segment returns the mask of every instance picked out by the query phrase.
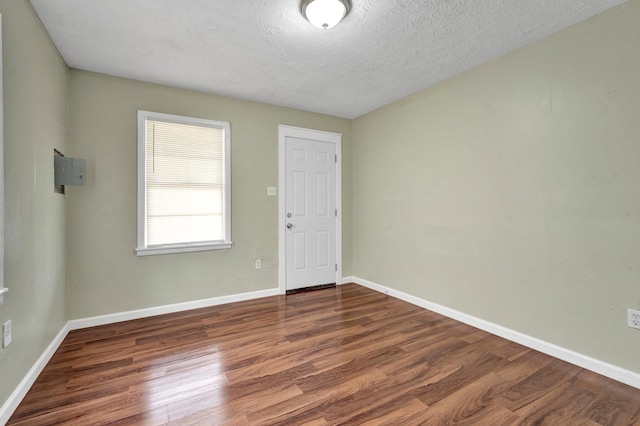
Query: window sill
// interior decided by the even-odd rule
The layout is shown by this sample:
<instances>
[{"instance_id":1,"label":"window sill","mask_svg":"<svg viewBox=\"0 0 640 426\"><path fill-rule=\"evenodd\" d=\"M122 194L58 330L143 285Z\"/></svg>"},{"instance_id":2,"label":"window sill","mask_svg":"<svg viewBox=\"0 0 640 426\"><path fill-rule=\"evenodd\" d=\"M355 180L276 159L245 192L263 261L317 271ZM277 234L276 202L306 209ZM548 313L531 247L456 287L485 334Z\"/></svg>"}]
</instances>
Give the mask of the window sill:
<instances>
[{"instance_id":1,"label":"window sill","mask_svg":"<svg viewBox=\"0 0 640 426\"><path fill-rule=\"evenodd\" d=\"M197 244L181 245L161 246L141 248L137 248L135 251L137 256L144 256L157 255L170 254L194 252L220 250L226 250L231 248L233 244L232 242L226 242L222 243L213 243Z\"/></svg>"}]
</instances>

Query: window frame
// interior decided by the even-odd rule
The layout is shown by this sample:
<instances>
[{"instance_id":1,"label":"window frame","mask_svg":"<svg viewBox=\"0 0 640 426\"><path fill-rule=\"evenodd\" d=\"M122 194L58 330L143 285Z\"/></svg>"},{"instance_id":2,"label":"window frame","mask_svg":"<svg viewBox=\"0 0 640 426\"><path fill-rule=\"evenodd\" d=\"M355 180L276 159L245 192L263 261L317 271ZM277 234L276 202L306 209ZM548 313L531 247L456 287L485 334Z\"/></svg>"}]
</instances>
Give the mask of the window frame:
<instances>
[{"instance_id":1,"label":"window frame","mask_svg":"<svg viewBox=\"0 0 640 426\"><path fill-rule=\"evenodd\" d=\"M138 134L137 138L138 150L137 167L138 176L137 201L138 207L137 216L137 246L135 253L140 256L193 252L230 249L233 244L231 237L231 140L230 122L226 122L162 113L138 110L137 114ZM225 204L224 211L224 218L225 240L200 242L167 244L146 246L147 223L146 208L147 201L146 196L146 123L147 119L187 125L217 128L223 130L223 156L224 200Z\"/></svg>"}]
</instances>

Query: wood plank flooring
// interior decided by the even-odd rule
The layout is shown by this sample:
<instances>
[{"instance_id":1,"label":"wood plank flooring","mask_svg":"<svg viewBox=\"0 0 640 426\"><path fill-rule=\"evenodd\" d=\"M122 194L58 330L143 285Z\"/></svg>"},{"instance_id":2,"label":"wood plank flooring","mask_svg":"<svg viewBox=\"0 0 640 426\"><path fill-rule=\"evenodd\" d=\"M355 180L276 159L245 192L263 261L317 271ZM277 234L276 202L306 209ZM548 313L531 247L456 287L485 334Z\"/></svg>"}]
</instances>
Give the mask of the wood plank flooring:
<instances>
[{"instance_id":1,"label":"wood plank flooring","mask_svg":"<svg viewBox=\"0 0 640 426\"><path fill-rule=\"evenodd\" d=\"M353 284L333 288L232 304L75 331L70 333L9 421L8 425L83 425L106 424L131 425L509 425L640 425L640 391L423 309Z\"/></svg>"}]
</instances>

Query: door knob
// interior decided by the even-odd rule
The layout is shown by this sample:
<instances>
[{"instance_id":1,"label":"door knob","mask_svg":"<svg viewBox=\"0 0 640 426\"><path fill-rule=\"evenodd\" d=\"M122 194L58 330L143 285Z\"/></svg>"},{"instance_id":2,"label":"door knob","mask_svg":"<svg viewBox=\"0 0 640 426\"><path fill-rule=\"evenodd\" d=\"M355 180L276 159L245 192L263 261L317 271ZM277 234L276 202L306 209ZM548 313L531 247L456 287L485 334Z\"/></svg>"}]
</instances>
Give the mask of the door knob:
<instances>
[{"instance_id":1,"label":"door knob","mask_svg":"<svg viewBox=\"0 0 640 426\"><path fill-rule=\"evenodd\" d=\"M293 225L292 223L287 223L287 225L286 225L288 229L290 229L294 226Z\"/></svg>"}]
</instances>

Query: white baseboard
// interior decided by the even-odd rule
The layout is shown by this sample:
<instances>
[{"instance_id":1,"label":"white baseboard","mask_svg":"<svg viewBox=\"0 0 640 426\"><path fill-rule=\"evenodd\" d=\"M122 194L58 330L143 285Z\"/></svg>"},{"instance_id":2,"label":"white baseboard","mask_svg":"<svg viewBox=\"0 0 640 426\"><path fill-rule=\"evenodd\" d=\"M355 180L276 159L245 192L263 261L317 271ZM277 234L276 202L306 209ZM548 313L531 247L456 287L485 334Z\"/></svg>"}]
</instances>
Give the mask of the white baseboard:
<instances>
[{"instance_id":1,"label":"white baseboard","mask_svg":"<svg viewBox=\"0 0 640 426\"><path fill-rule=\"evenodd\" d=\"M79 329L160 315L231 303L278 295L280 290L276 288L199 300L156 307L73 320L68 321L45 350L13 392L0 408L0 425L4 425L9 419L37 378L61 344L69 331Z\"/></svg>"},{"instance_id":2,"label":"white baseboard","mask_svg":"<svg viewBox=\"0 0 640 426\"><path fill-rule=\"evenodd\" d=\"M343 277L340 282L337 283L337 285L342 285L350 283L355 283L355 280L358 278L351 276L347 276L349 277Z\"/></svg>"},{"instance_id":3,"label":"white baseboard","mask_svg":"<svg viewBox=\"0 0 640 426\"><path fill-rule=\"evenodd\" d=\"M391 296L440 314L490 333L517 343L562 360L615 380L640 389L640 374L605 362L539 339L487 321L441 305L427 301L418 297L357 277L344 277L345 282L352 282L371 289Z\"/></svg>"},{"instance_id":4,"label":"white baseboard","mask_svg":"<svg viewBox=\"0 0 640 426\"><path fill-rule=\"evenodd\" d=\"M180 303L124 312L91 317L73 320L69 321L70 330L74 330L108 324L166 314L208 307L272 296L279 295L279 289L271 289L244 293Z\"/></svg>"},{"instance_id":5,"label":"white baseboard","mask_svg":"<svg viewBox=\"0 0 640 426\"><path fill-rule=\"evenodd\" d=\"M70 330L68 321L62 328L31 368L13 392L0 408L0 425L5 425L26 394L65 338Z\"/></svg>"}]
</instances>

